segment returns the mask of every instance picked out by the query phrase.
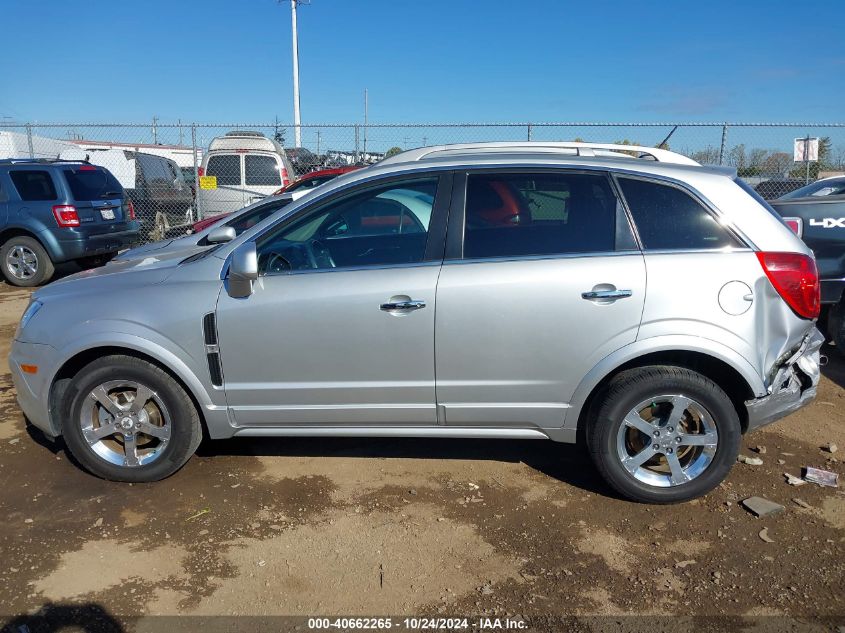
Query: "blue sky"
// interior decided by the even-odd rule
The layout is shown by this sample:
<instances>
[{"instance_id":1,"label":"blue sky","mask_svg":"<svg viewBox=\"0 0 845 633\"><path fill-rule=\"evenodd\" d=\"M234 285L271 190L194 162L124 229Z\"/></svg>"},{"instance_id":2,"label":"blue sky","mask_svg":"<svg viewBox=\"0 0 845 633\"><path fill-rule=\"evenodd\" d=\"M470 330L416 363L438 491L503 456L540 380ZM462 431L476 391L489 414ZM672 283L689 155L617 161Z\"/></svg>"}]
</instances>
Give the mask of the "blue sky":
<instances>
[{"instance_id":1,"label":"blue sky","mask_svg":"<svg viewBox=\"0 0 845 633\"><path fill-rule=\"evenodd\" d=\"M350 122L362 120L362 89L370 90L370 122L541 121L845 121L845 38L841 37L845 6L841 0L649 2L542 0L314 0L299 9L303 123ZM289 4L268 0L147 0L140 2L109 0L2 0L4 54L0 58L0 116L20 121L148 121L155 114L163 121L253 121L292 120Z\"/></svg>"}]
</instances>

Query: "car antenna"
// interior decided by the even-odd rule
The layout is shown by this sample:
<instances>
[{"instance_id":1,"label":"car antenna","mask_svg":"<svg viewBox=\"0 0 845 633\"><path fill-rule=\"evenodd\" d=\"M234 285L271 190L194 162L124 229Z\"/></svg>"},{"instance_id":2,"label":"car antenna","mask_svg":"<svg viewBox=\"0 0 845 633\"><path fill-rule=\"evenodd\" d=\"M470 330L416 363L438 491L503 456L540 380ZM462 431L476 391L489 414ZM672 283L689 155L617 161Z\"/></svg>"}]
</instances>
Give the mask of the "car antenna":
<instances>
[{"instance_id":1,"label":"car antenna","mask_svg":"<svg viewBox=\"0 0 845 633\"><path fill-rule=\"evenodd\" d=\"M655 147L658 149L662 149L668 142L670 138L678 128L678 125L675 125L668 135Z\"/></svg>"}]
</instances>

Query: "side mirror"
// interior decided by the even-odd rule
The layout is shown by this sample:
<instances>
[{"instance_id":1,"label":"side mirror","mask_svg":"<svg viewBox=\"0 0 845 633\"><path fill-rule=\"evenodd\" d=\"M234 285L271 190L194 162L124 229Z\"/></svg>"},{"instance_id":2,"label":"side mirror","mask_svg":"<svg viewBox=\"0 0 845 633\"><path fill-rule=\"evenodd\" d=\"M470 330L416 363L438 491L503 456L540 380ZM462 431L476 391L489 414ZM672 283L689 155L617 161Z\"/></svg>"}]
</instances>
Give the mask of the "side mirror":
<instances>
[{"instance_id":1,"label":"side mirror","mask_svg":"<svg viewBox=\"0 0 845 633\"><path fill-rule=\"evenodd\" d=\"M258 260L255 242L247 242L237 247L232 253L228 274L228 284L227 293L234 298L244 298L250 296L253 291L253 282L258 279Z\"/></svg>"},{"instance_id":2,"label":"side mirror","mask_svg":"<svg viewBox=\"0 0 845 633\"><path fill-rule=\"evenodd\" d=\"M228 242L234 240L236 236L235 228L230 226L220 226L210 231L205 240L210 244L215 244Z\"/></svg>"}]
</instances>

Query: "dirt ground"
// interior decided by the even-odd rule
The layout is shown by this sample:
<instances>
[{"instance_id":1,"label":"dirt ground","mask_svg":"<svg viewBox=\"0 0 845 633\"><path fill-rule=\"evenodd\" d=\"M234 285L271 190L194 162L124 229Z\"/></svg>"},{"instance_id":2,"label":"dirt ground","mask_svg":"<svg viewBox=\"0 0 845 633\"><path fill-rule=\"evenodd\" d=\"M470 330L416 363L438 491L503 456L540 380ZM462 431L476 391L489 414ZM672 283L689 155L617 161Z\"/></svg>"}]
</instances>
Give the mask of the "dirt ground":
<instances>
[{"instance_id":1,"label":"dirt ground","mask_svg":"<svg viewBox=\"0 0 845 633\"><path fill-rule=\"evenodd\" d=\"M783 472L799 475L806 464L845 474L845 363L832 348L816 403L780 423L743 439L743 454L761 457L763 465L737 464L724 484L703 499L671 507L640 505L619 499L602 483L582 447L532 441L443 441L408 439L243 439L203 443L198 455L173 477L148 486L111 483L89 476L74 465L61 444L53 445L23 422L4 360L29 292L0 287L0 561L0 627L5 631L58 630L57 622L72 621L85 631L212 629L208 622L227 622L232 631L253 620L162 619L161 615L226 616L321 615L470 616L508 616L523 620L531 631L631 629L646 615L667 623L695 621L699 630L732 630L736 622L723 616L754 616L741 622L748 631L775 625L778 630L845 631L845 588L845 483L838 489L787 485ZM786 506L780 515L762 519L750 515L738 502L756 494ZM833 455L820 449L831 441L842 448Z\"/></svg>"}]
</instances>

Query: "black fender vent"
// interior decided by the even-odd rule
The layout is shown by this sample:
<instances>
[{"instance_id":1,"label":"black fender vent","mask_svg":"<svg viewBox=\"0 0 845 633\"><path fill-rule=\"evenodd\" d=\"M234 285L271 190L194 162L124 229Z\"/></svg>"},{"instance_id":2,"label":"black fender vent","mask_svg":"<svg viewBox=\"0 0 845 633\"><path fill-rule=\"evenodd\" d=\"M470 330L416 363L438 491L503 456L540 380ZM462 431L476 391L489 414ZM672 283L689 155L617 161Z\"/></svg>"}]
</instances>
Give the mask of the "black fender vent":
<instances>
[{"instance_id":1,"label":"black fender vent","mask_svg":"<svg viewBox=\"0 0 845 633\"><path fill-rule=\"evenodd\" d=\"M207 353L207 359L211 381L214 386L221 387L223 383L222 367L221 365L219 352Z\"/></svg>"},{"instance_id":2,"label":"black fender vent","mask_svg":"<svg viewBox=\"0 0 845 633\"><path fill-rule=\"evenodd\" d=\"M211 383L216 387L221 387L223 384L222 366L219 353L215 312L207 313L203 318L203 334Z\"/></svg>"},{"instance_id":3,"label":"black fender vent","mask_svg":"<svg viewBox=\"0 0 845 633\"><path fill-rule=\"evenodd\" d=\"M215 312L207 313L203 318L203 327L204 341L206 346L217 345L218 343L216 327L216 321Z\"/></svg>"}]
</instances>

